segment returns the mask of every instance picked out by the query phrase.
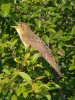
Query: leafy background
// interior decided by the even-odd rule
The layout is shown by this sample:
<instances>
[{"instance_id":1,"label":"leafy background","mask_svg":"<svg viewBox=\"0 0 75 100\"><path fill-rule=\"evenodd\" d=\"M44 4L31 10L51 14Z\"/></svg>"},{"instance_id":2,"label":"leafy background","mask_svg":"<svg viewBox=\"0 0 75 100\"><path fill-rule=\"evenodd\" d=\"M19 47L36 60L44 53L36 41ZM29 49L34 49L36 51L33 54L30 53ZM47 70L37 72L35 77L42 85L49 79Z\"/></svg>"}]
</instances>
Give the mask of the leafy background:
<instances>
[{"instance_id":1,"label":"leafy background","mask_svg":"<svg viewBox=\"0 0 75 100\"><path fill-rule=\"evenodd\" d=\"M0 100L75 100L75 1L73 0L22 0L0 0ZM18 35L14 28L13 30L10 26L14 25L14 21L13 20L20 22L20 21L25 22L32 28L33 32L43 39L46 44L51 48L60 69L63 75L62 79L56 76L56 75L48 63L41 57L39 55L35 50L26 48L24 46L20 40Z\"/></svg>"}]
</instances>

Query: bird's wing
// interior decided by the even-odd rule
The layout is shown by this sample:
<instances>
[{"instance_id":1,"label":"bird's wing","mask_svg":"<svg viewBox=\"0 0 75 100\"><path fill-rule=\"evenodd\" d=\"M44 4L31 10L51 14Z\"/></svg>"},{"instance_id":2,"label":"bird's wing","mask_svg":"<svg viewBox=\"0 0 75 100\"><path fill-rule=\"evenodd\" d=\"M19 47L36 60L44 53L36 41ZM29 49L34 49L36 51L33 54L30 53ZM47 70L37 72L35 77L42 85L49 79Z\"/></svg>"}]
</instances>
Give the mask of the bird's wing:
<instances>
[{"instance_id":1,"label":"bird's wing","mask_svg":"<svg viewBox=\"0 0 75 100\"><path fill-rule=\"evenodd\" d=\"M61 76L61 73L58 67L57 66L57 65L53 56L50 49L48 47L44 42L44 41L39 38L38 36L33 33L31 33L30 38L29 37L31 47L34 48L39 51L39 52L49 63L50 64L51 64L53 68L58 74L59 75Z\"/></svg>"}]
</instances>

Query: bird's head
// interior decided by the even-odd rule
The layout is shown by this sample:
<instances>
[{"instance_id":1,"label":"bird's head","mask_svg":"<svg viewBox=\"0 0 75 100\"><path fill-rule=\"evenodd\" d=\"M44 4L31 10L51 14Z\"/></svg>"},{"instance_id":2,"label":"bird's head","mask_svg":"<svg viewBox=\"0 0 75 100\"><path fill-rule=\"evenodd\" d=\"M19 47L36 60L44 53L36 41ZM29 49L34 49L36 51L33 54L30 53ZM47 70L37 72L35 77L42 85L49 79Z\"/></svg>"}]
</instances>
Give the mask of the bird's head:
<instances>
[{"instance_id":1,"label":"bird's head","mask_svg":"<svg viewBox=\"0 0 75 100\"><path fill-rule=\"evenodd\" d=\"M11 26L16 29L16 30L19 34L23 32L29 33L26 31L30 30L30 27L26 24L22 22L15 22L16 24L16 26Z\"/></svg>"}]
</instances>

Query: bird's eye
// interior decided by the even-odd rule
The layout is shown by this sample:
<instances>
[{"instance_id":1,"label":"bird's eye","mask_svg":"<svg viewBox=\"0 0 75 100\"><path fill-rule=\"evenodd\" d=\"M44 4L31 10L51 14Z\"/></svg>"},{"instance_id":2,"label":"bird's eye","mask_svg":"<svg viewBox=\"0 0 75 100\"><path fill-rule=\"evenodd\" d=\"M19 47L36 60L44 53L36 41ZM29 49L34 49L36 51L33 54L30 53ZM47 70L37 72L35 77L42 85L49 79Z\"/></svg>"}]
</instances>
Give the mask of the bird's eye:
<instances>
[{"instance_id":1,"label":"bird's eye","mask_svg":"<svg viewBox=\"0 0 75 100\"><path fill-rule=\"evenodd\" d=\"M21 26L22 28L22 25Z\"/></svg>"}]
</instances>

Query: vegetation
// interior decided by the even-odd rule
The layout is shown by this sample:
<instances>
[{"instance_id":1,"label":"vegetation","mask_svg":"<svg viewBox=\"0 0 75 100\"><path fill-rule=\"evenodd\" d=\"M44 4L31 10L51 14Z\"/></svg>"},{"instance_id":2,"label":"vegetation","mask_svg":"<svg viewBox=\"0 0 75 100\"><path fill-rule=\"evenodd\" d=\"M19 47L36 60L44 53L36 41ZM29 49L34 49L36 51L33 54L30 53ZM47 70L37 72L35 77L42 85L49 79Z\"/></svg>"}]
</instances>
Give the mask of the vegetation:
<instances>
[{"instance_id":1,"label":"vegetation","mask_svg":"<svg viewBox=\"0 0 75 100\"><path fill-rule=\"evenodd\" d=\"M0 100L75 100L75 0L0 0ZM60 69L63 75L62 79L56 75L55 72L45 60L41 57L38 54L35 50L26 48L24 46L20 40L18 35L15 29L14 29L10 27L14 25L14 20L18 22L24 22L26 23L32 28L33 32L43 39L46 44L51 48Z\"/></svg>"}]
</instances>

